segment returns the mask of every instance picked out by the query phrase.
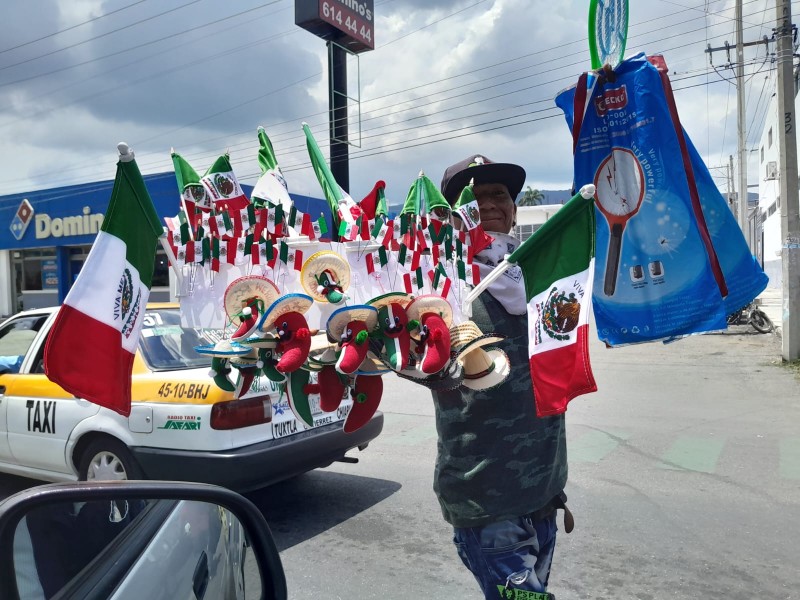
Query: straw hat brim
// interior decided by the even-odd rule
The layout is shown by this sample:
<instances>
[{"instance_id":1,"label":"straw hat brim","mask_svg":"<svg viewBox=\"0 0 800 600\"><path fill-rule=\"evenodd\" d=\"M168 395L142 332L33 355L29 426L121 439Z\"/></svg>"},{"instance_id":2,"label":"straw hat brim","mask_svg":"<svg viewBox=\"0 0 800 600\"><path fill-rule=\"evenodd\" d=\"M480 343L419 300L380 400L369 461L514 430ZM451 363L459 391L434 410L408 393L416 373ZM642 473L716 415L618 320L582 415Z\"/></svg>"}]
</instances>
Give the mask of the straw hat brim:
<instances>
[{"instance_id":1,"label":"straw hat brim","mask_svg":"<svg viewBox=\"0 0 800 600\"><path fill-rule=\"evenodd\" d=\"M325 333L320 332L319 334L313 335L311 339L311 343L310 352L314 352L318 353L332 347L335 343L330 341Z\"/></svg>"},{"instance_id":2,"label":"straw hat brim","mask_svg":"<svg viewBox=\"0 0 800 600\"><path fill-rule=\"evenodd\" d=\"M456 361L452 361L443 369L439 372L428 377L419 377L420 371L416 370L394 371L398 376L428 388L434 391L448 391L457 388L463 381L464 376L463 365Z\"/></svg>"},{"instance_id":3,"label":"straw hat brim","mask_svg":"<svg viewBox=\"0 0 800 600\"><path fill-rule=\"evenodd\" d=\"M310 256L304 263L301 269L300 279L304 290L317 301L322 302L327 302L327 298L322 294L317 291L318 285L316 277L325 270L328 269L335 275L338 285L345 291L349 288L350 282L350 267L348 262L338 254L329 250L324 250L316 253Z\"/></svg>"},{"instance_id":4,"label":"straw hat brim","mask_svg":"<svg viewBox=\"0 0 800 600\"><path fill-rule=\"evenodd\" d=\"M417 296L406 308L406 312L409 319L420 321L422 316L429 313L434 313L441 316L448 328L452 325L452 308L449 302L440 296L435 294L427 294L422 296Z\"/></svg>"},{"instance_id":5,"label":"straw hat brim","mask_svg":"<svg viewBox=\"0 0 800 600\"><path fill-rule=\"evenodd\" d=\"M265 312L258 325L258 329L262 331L266 331L270 329L277 319L284 314L291 312L297 312L304 315L313 304L313 298L307 295L298 293L290 293L282 296L275 301Z\"/></svg>"},{"instance_id":6,"label":"straw hat brim","mask_svg":"<svg viewBox=\"0 0 800 600\"><path fill-rule=\"evenodd\" d=\"M232 357L229 362L233 366L240 368L254 368L257 366L258 358L257 356L247 355L241 355Z\"/></svg>"},{"instance_id":7,"label":"straw hat brim","mask_svg":"<svg viewBox=\"0 0 800 600\"><path fill-rule=\"evenodd\" d=\"M276 337L270 335L262 337L255 336L242 340L238 340L239 345L257 349L266 348L275 348L280 340Z\"/></svg>"},{"instance_id":8,"label":"straw hat brim","mask_svg":"<svg viewBox=\"0 0 800 600\"><path fill-rule=\"evenodd\" d=\"M485 350L494 366L493 370L480 378L469 379L465 376L461 384L463 386L473 390L484 391L503 383L510 373L510 362L505 352L499 348L493 347Z\"/></svg>"},{"instance_id":9,"label":"straw hat brim","mask_svg":"<svg viewBox=\"0 0 800 600\"><path fill-rule=\"evenodd\" d=\"M264 307L270 306L280 295L280 291L274 283L266 277L258 276L245 276L236 279L228 286L224 294L223 302L225 311L230 319L241 312L243 301L255 297L261 299Z\"/></svg>"},{"instance_id":10,"label":"straw hat brim","mask_svg":"<svg viewBox=\"0 0 800 600\"><path fill-rule=\"evenodd\" d=\"M404 292L391 292L375 297L366 303L378 310L381 308L390 304L401 304L404 308L413 300L413 296Z\"/></svg>"},{"instance_id":11,"label":"straw hat brim","mask_svg":"<svg viewBox=\"0 0 800 600\"><path fill-rule=\"evenodd\" d=\"M367 357L365 359L355 372L356 375L382 375L393 371L385 365L382 361L378 360L375 356L368 353Z\"/></svg>"},{"instance_id":12,"label":"straw hat brim","mask_svg":"<svg viewBox=\"0 0 800 600\"><path fill-rule=\"evenodd\" d=\"M361 321L366 323L367 331L371 331L376 327L378 310L374 307L369 305L355 305L340 308L334 311L328 319L326 326L327 335L330 340L339 341L344 330L348 323L352 321Z\"/></svg>"},{"instance_id":13,"label":"straw hat brim","mask_svg":"<svg viewBox=\"0 0 800 600\"><path fill-rule=\"evenodd\" d=\"M498 343L504 341L506 337L496 334L484 334L452 349L456 352L457 359L461 360L470 352L478 348Z\"/></svg>"}]
</instances>

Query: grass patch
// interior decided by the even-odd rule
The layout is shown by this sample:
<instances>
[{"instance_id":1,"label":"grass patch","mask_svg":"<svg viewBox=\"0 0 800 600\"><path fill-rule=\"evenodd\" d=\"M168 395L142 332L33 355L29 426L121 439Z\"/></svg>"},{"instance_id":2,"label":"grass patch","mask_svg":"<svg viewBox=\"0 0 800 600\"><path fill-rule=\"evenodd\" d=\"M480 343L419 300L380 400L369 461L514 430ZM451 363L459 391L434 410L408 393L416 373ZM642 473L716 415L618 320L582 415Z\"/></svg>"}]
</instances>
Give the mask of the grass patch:
<instances>
[{"instance_id":1,"label":"grass patch","mask_svg":"<svg viewBox=\"0 0 800 600\"><path fill-rule=\"evenodd\" d=\"M780 358L777 362L778 366L782 367L788 370L793 373L796 378L800 379L800 360L788 361L784 361Z\"/></svg>"}]
</instances>

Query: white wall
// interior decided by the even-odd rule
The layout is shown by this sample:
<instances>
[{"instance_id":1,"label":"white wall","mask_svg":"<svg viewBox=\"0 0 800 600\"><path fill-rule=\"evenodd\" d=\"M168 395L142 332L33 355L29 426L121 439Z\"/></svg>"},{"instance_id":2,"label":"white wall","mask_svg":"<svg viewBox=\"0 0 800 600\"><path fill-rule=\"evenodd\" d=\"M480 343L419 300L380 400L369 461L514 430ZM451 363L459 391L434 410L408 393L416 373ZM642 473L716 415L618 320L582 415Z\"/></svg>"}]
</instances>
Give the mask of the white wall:
<instances>
[{"instance_id":1,"label":"white wall","mask_svg":"<svg viewBox=\"0 0 800 600\"><path fill-rule=\"evenodd\" d=\"M773 214L768 215L771 206L775 204L780 193L780 168L778 140L778 136L781 131L777 116L777 98L773 93L758 148L759 164L759 208L766 216L763 226L764 252L764 269L769 277L769 287L778 288L782 287L782 272L780 255L783 244L781 230L781 208L776 205L776 209ZM768 179L767 167L770 162L775 162L778 170L778 177L774 179ZM800 98L795 95L795 113L800 109ZM800 198L795 198L794 203L800 203ZM781 205L785 206L785 199L781 199ZM770 144L770 129L772 133L772 143ZM763 159L760 157L763 147Z\"/></svg>"},{"instance_id":2,"label":"white wall","mask_svg":"<svg viewBox=\"0 0 800 600\"><path fill-rule=\"evenodd\" d=\"M17 311L13 301L12 294L11 265L10 261L11 251L7 250L0 250L0 316L5 315L10 315Z\"/></svg>"}]
</instances>

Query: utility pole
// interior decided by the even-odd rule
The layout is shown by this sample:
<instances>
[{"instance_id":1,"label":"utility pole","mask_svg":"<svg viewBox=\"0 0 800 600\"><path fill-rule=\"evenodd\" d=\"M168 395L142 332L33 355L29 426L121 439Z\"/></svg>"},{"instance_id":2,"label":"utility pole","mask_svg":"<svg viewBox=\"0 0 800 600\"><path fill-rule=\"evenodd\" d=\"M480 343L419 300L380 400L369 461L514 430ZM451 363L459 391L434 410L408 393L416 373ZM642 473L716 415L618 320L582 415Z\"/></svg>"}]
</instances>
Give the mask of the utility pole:
<instances>
[{"instance_id":1,"label":"utility pole","mask_svg":"<svg viewBox=\"0 0 800 600\"><path fill-rule=\"evenodd\" d=\"M777 20L775 31L777 67L777 96L779 124L782 116L783 130L778 129L780 182L782 253L783 320L782 337L782 356L785 361L797 360L800 356L800 197L798 193L798 175L795 107L794 109L795 89L793 74L794 47L790 0L776 0Z\"/></svg>"},{"instance_id":2,"label":"utility pole","mask_svg":"<svg viewBox=\"0 0 800 600\"><path fill-rule=\"evenodd\" d=\"M738 153L739 182L738 211L738 221L740 228L744 234L747 245L752 250L751 241L749 233L748 212L747 161L748 156L746 152L746 111L744 81L744 56L742 22L742 0L736 0L735 9L736 66L737 112Z\"/></svg>"},{"instance_id":3,"label":"utility pole","mask_svg":"<svg viewBox=\"0 0 800 600\"><path fill-rule=\"evenodd\" d=\"M747 166L748 154L746 148L746 125L744 75L744 47L764 44L768 46L769 42L765 35L761 40L743 43L742 32L742 0L736 0L735 13L736 61L734 65L731 60L731 46L726 42L724 46L715 48L708 45L706 51L709 55L710 62L713 66L713 52L725 50L727 59L727 67L734 66L737 91L737 118L738 148L737 152L739 173L739 181L737 199L737 221L747 243L752 252L748 217Z\"/></svg>"}]
</instances>

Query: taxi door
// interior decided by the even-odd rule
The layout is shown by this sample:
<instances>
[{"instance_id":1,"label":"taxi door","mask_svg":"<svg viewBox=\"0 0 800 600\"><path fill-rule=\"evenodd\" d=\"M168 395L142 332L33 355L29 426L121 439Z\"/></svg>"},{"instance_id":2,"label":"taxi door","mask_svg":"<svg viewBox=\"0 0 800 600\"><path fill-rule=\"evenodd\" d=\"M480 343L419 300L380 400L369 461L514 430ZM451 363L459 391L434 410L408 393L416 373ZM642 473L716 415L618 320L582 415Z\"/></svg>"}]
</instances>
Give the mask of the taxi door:
<instances>
[{"instance_id":1,"label":"taxi door","mask_svg":"<svg viewBox=\"0 0 800 600\"><path fill-rule=\"evenodd\" d=\"M76 398L49 380L44 373L43 364L44 347L50 323L36 337L18 373L6 376L8 380L3 401L6 405L7 437L12 462L23 466L62 473L74 473L66 455L66 443L72 431L79 422L97 413L100 407L87 401Z\"/></svg>"},{"instance_id":2,"label":"taxi door","mask_svg":"<svg viewBox=\"0 0 800 600\"><path fill-rule=\"evenodd\" d=\"M7 418L9 402L9 394L8 389L15 377L19 373L35 342L48 318L48 313L28 313L16 316L5 321L0 326L0 461L10 462L12 458L8 437L8 423Z\"/></svg>"}]
</instances>

